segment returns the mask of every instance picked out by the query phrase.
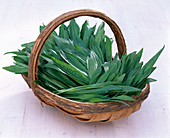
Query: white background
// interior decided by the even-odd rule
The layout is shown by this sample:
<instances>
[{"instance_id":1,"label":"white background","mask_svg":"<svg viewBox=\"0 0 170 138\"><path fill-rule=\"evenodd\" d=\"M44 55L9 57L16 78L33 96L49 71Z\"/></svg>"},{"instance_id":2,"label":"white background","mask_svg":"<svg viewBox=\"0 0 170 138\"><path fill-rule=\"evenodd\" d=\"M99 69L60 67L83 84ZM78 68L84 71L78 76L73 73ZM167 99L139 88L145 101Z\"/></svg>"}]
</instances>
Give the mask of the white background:
<instances>
[{"instance_id":1,"label":"white background","mask_svg":"<svg viewBox=\"0 0 170 138\"><path fill-rule=\"evenodd\" d=\"M170 83L170 75L169 71L170 67L170 7L170 0L87 0L83 1L77 0L23 0L0 0L0 138L12 137L25 138L40 138L44 137L49 138L117 138L170 138ZM19 49L21 44L35 40L39 33L39 27L42 23L47 24L53 19L63 13L72 10L79 9L82 8L89 8L101 11L116 21L123 33L126 41L128 53L144 48L144 52L142 60L146 62L152 56L165 45L165 49L156 64L157 68L151 76L159 81L151 84L151 92L148 98L142 105L141 109L127 118L107 123L80 123L72 117L63 113L55 108L45 105L42 107L39 101L28 87L20 75L13 74L2 69L2 67L10 65L13 61L11 57L13 55L3 55L5 52ZM112 36L108 28L106 28L108 35ZM82 22L82 17L79 21L80 25ZM92 22L98 22L95 18Z\"/></svg>"}]
</instances>

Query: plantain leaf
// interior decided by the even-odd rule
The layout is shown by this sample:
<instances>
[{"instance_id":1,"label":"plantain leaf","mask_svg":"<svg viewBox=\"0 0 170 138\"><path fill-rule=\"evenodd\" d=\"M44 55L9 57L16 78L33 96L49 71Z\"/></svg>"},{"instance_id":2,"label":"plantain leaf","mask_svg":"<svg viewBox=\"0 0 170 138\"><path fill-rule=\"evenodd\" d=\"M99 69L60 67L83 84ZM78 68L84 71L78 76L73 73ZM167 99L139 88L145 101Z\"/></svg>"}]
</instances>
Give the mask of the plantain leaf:
<instances>
[{"instance_id":1,"label":"plantain leaf","mask_svg":"<svg viewBox=\"0 0 170 138\"><path fill-rule=\"evenodd\" d=\"M115 91L114 92L122 90L123 89L119 87L114 85L109 85L101 88L89 89L79 91L65 92L65 94L75 94L73 95L78 94L103 94L103 95L109 92L109 91L113 91L111 92Z\"/></svg>"},{"instance_id":2,"label":"plantain leaf","mask_svg":"<svg viewBox=\"0 0 170 138\"><path fill-rule=\"evenodd\" d=\"M134 101L136 100L131 97L126 95L120 95L122 96L113 97L110 99L115 99L128 101Z\"/></svg>"},{"instance_id":3,"label":"plantain leaf","mask_svg":"<svg viewBox=\"0 0 170 138\"><path fill-rule=\"evenodd\" d=\"M47 76L48 73L44 71L42 72L44 73L39 72L40 80L42 79L43 80L49 81L49 82L58 87L61 89L65 88L65 89L69 87L65 85L59 81L55 79L54 79L48 75Z\"/></svg>"},{"instance_id":4,"label":"plantain leaf","mask_svg":"<svg viewBox=\"0 0 170 138\"><path fill-rule=\"evenodd\" d=\"M143 47L137 54L137 62L141 62L140 61L143 51Z\"/></svg>"},{"instance_id":5,"label":"plantain leaf","mask_svg":"<svg viewBox=\"0 0 170 138\"><path fill-rule=\"evenodd\" d=\"M27 56L27 54L22 51L14 51L10 52L7 52L3 55L9 54L22 55Z\"/></svg>"},{"instance_id":6,"label":"plantain leaf","mask_svg":"<svg viewBox=\"0 0 170 138\"><path fill-rule=\"evenodd\" d=\"M78 79L79 80L83 81L84 83L88 83L89 81L89 79L82 73L70 65L63 62L59 60L58 60L51 56L52 57L50 57L59 68L67 74Z\"/></svg>"},{"instance_id":7,"label":"plantain leaf","mask_svg":"<svg viewBox=\"0 0 170 138\"><path fill-rule=\"evenodd\" d=\"M68 29L63 23L59 28L59 37L67 39L69 39L69 34Z\"/></svg>"},{"instance_id":8,"label":"plantain leaf","mask_svg":"<svg viewBox=\"0 0 170 138\"><path fill-rule=\"evenodd\" d=\"M88 30L88 21L87 20L83 23L80 33L80 38L83 40L84 35L86 30Z\"/></svg>"},{"instance_id":9,"label":"plantain leaf","mask_svg":"<svg viewBox=\"0 0 170 138\"><path fill-rule=\"evenodd\" d=\"M73 43L69 40L67 40L63 38L57 37L59 36L54 36L54 40L58 47L58 48L63 50L64 49L74 49L74 47Z\"/></svg>"},{"instance_id":10,"label":"plantain leaf","mask_svg":"<svg viewBox=\"0 0 170 138\"><path fill-rule=\"evenodd\" d=\"M101 75L101 78L100 76L96 83L98 83L105 82L109 76L112 70L112 68L110 68L110 69L105 72L105 73Z\"/></svg>"},{"instance_id":11,"label":"plantain leaf","mask_svg":"<svg viewBox=\"0 0 170 138\"><path fill-rule=\"evenodd\" d=\"M74 37L73 42L73 43L77 45L73 45L76 46L77 51L78 49L82 49L83 51L84 53L85 51L85 55L89 55L90 52L89 49L87 49L83 40L82 41L80 37Z\"/></svg>"},{"instance_id":12,"label":"plantain leaf","mask_svg":"<svg viewBox=\"0 0 170 138\"><path fill-rule=\"evenodd\" d=\"M68 54L70 53L66 54L61 50L60 49L60 54L65 61L76 69L78 70L87 76L87 72L88 73L86 68L74 57L70 54Z\"/></svg>"},{"instance_id":13,"label":"plantain leaf","mask_svg":"<svg viewBox=\"0 0 170 138\"><path fill-rule=\"evenodd\" d=\"M102 73L102 69L101 66L98 66L98 67L93 74L89 82L89 84L93 84L96 83L96 82L101 74Z\"/></svg>"},{"instance_id":14,"label":"plantain leaf","mask_svg":"<svg viewBox=\"0 0 170 138\"><path fill-rule=\"evenodd\" d=\"M163 48L159 51L157 51L159 52L155 54L143 67L142 70L144 70L144 71L152 67L153 66L160 55L165 47L164 45Z\"/></svg>"},{"instance_id":15,"label":"plantain leaf","mask_svg":"<svg viewBox=\"0 0 170 138\"><path fill-rule=\"evenodd\" d=\"M69 27L68 25L68 29L70 36L70 37L73 41L73 39L75 36L79 36L80 32L80 29L78 25L75 20L76 19L72 19L70 22Z\"/></svg>"},{"instance_id":16,"label":"plantain leaf","mask_svg":"<svg viewBox=\"0 0 170 138\"><path fill-rule=\"evenodd\" d=\"M84 33L83 40L86 46L87 48L89 44L89 41L91 37L94 33L96 26L95 24L95 26L91 28L87 28Z\"/></svg>"},{"instance_id":17,"label":"plantain leaf","mask_svg":"<svg viewBox=\"0 0 170 138\"><path fill-rule=\"evenodd\" d=\"M91 57L87 57L87 67L90 80L91 79L92 79L93 74L94 74L98 67L99 66L101 66L101 61L94 51L91 51L90 56Z\"/></svg>"},{"instance_id":18,"label":"plantain leaf","mask_svg":"<svg viewBox=\"0 0 170 138\"><path fill-rule=\"evenodd\" d=\"M125 74L119 75L121 76L117 75L114 79L114 81L119 82L123 82L124 78L125 78Z\"/></svg>"},{"instance_id":19,"label":"plantain leaf","mask_svg":"<svg viewBox=\"0 0 170 138\"><path fill-rule=\"evenodd\" d=\"M107 63L108 61L112 61L112 44L110 39L106 36L105 50L106 59Z\"/></svg>"},{"instance_id":20,"label":"plantain leaf","mask_svg":"<svg viewBox=\"0 0 170 138\"><path fill-rule=\"evenodd\" d=\"M104 39L104 33L105 33L104 29L104 25L105 25L103 21L98 28L96 33L95 36L95 41L96 41L98 46L100 46L101 41Z\"/></svg>"},{"instance_id":21,"label":"plantain leaf","mask_svg":"<svg viewBox=\"0 0 170 138\"><path fill-rule=\"evenodd\" d=\"M5 67L2 68L8 71L12 72L16 74L27 74L28 72L28 67L22 67L18 65L13 65Z\"/></svg>"},{"instance_id":22,"label":"plantain leaf","mask_svg":"<svg viewBox=\"0 0 170 138\"><path fill-rule=\"evenodd\" d=\"M45 72L47 72L54 78L61 81L63 83L67 85L68 86L77 86L71 79L64 74L56 70L49 68L44 69L47 71Z\"/></svg>"},{"instance_id":23,"label":"plantain leaf","mask_svg":"<svg viewBox=\"0 0 170 138\"><path fill-rule=\"evenodd\" d=\"M98 45L93 36L92 35L90 41L89 45L90 49L94 51L98 56L102 62L103 63L104 63L104 59L103 54L100 47Z\"/></svg>"},{"instance_id":24,"label":"plantain leaf","mask_svg":"<svg viewBox=\"0 0 170 138\"><path fill-rule=\"evenodd\" d=\"M90 89L100 88L110 85L121 85L121 83L114 82L112 81L113 82L109 81L111 82L106 82L94 84L81 86L71 88L63 90L58 90L58 93L71 92L76 91L80 91Z\"/></svg>"},{"instance_id":25,"label":"plantain leaf","mask_svg":"<svg viewBox=\"0 0 170 138\"><path fill-rule=\"evenodd\" d=\"M142 91L141 89L130 86L121 85L117 85L121 88L122 88L122 91L128 93L132 92L130 93L134 92L139 93Z\"/></svg>"}]
</instances>

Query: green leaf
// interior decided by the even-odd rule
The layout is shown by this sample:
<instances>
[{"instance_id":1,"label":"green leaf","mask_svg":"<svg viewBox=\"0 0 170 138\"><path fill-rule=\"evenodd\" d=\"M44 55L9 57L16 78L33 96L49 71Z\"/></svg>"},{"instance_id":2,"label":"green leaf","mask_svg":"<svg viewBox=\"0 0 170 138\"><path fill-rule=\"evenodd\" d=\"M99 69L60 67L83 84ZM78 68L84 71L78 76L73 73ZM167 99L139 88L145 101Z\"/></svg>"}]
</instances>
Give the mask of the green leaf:
<instances>
[{"instance_id":1,"label":"green leaf","mask_svg":"<svg viewBox=\"0 0 170 138\"><path fill-rule=\"evenodd\" d=\"M122 96L113 97L110 99L115 99L128 101L134 101L136 100L131 97L126 95L120 95Z\"/></svg>"},{"instance_id":2,"label":"green leaf","mask_svg":"<svg viewBox=\"0 0 170 138\"><path fill-rule=\"evenodd\" d=\"M129 85L129 87L132 83L135 77L136 76L133 76L127 79L127 80L122 83L125 85Z\"/></svg>"},{"instance_id":3,"label":"green leaf","mask_svg":"<svg viewBox=\"0 0 170 138\"><path fill-rule=\"evenodd\" d=\"M97 69L98 67L99 66L101 65L101 62L99 58L94 51L91 51L90 56L91 57L87 57L87 65L88 73L90 78L90 80Z\"/></svg>"},{"instance_id":4,"label":"green leaf","mask_svg":"<svg viewBox=\"0 0 170 138\"><path fill-rule=\"evenodd\" d=\"M125 74L119 75L121 76L117 75L114 79L114 81L119 82L123 82L124 78L125 78Z\"/></svg>"},{"instance_id":5,"label":"green leaf","mask_svg":"<svg viewBox=\"0 0 170 138\"><path fill-rule=\"evenodd\" d=\"M114 91L114 92L122 90L123 89L115 85L109 85L101 88L89 89L77 91L67 92L63 93L66 94L103 94L103 95L110 91Z\"/></svg>"},{"instance_id":6,"label":"green leaf","mask_svg":"<svg viewBox=\"0 0 170 138\"><path fill-rule=\"evenodd\" d=\"M105 72L105 73L101 75L101 78L100 76L96 83L101 83L106 81L110 74L112 70L112 68L110 68L110 69Z\"/></svg>"},{"instance_id":7,"label":"green leaf","mask_svg":"<svg viewBox=\"0 0 170 138\"><path fill-rule=\"evenodd\" d=\"M44 53L43 52L40 56L40 58L44 59L45 60L49 63L53 64L54 63L50 57L50 56Z\"/></svg>"},{"instance_id":8,"label":"green leaf","mask_svg":"<svg viewBox=\"0 0 170 138\"><path fill-rule=\"evenodd\" d=\"M63 23L59 28L59 37L67 39L69 39L69 34L68 29Z\"/></svg>"},{"instance_id":9,"label":"green leaf","mask_svg":"<svg viewBox=\"0 0 170 138\"><path fill-rule=\"evenodd\" d=\"M50 50L51 51L47 54L54 56L53 57L61 61L64 61L61 56L59 50L58 51Z\"/></svg>"},{"instance_id":10,"label":"green leaf","mask_svg":"<svg viewBox=\"0 0 170 138\"><path fill-rule=\"evenodd\" d=\"M103 97L104 96L93 94L84 94L80 95L73 95L65 96L66 98L73 99L78 99L82 101L88 101L94 98L98 98L102 99Z\"/></svg>"},{"instance_id":11,"label":"green leaf","mask_svg":"<svg viewBox=\"0 0 170 138\"><path fill-rule=\"evenodd\" d=\"M110 39L106 36L105 50L106 56L106 61L109 62L107 61L112 61L112 44Z\"/></svg>"},{"instance_id":12,"label":"green leaf","mask_svg":"<svg viewBox=\"0 0 170 138\"><path fill-rule=\"evenodd\" d=\"M59 89L59 87L58 87L52 83L48 81L45 81L43 82L45 86L44 85L45 88L51 90L49 91L54 91Z\"/></svg>"},{"instance_id":13,"label":"green leaf","mask_svg":"<svg viewBox=\"0 0 170 138\"><path fill-rule=\"evenodd\" d=\"M136 50L135 52L133 52L128 55L127 56L125 60L126 62L124 66L124 71L127 73L131 72L131 70L135 68L135 66L138 62L137 63L138 58L137 60Z\"/></svg>"},{"instance_id":14,"label":"green leaf","mask_svg":"<svg viewBox=\"0 0 170 138\"><path fill-rule=\"evenodd\" d=\"M66 54L61 50L60 49L60 54L65 61L76 69L78 70L87 76L87 72L88 73L86 68L73 56L71 55L73 54L68 54L70 53Z\"/></svg>"},{"instance_id":15,"label":"green leaf","mask_svg":"<svg viewBox=\"0 0 170 138\"><path fill-rule=\"evenodd\" d=\"M138 58L137 62L139 62L141 58L143 51L143 47L137 54L137 60Z\"/></svg>"},{"instance_id":16,"label":"green leaf","mask_svg":"<svg viewBox=\"0 0 170 138\"><path fill-rule=\"evenodd\" d=\"M70 65L59 60L58 60L51 56L51 58L58 67L67 74L76 78L84 82L84 83L88 83L89 81L89 79L82 73Z\"/></svg>"},{"instance_id":17,"label":"green leaf","mask_svg":"<svg viewBox=\"0 0 170 138\"><path fill-rule=\"evenodd\" d=\"M75 49L75 48L72 42L69 40L63 38L57 37L59 36L54 36L54 40L57 45L59 48L60 49L64 50L65 49Z\"/></svg>"},{"instance_id":18,"label":"green leaf","mask_svg":"<svg viewBox=\"0 0 170 138\"><path fill-rule=\"evenodd\" d=\"M26 64L28 64L29 58L29 57L22 55L16 55L18 56L13 56L14 61Z\"/></svg>"},{"instance_id":19,"label":"green leaf","mask_svg":"<svg viewBox=\"0 0 170 138\"><path fill-rule=\"evenodd\" d=\"M141 93L142 90L141 89L130 86L121 85L117 85L121 88L122 88L122 91L126 93L133 93L131 92Z\"/></svg>"},{"instance_id":20,"label":"green leaf","mask_svg":"<svg viewBox=\"0 0 170 138\"><path fill-rule=\"evenodd\" d=\"M147 78L147 81L148 83L158 81L155 79L151 78Z\"/></svg>"},{"instance_id":21,"label":"green leaf","mask_svg":"<svg viewBox=\"0 0 170 138\"><path fill-rule=\"evenodd\" d=\"M8 70L6 71L12 72L16 74L27 74L28 72L28 67L22 67L18 65L10 65L12 66L3 67L3 69Z\"/></svg>"},{"instance_id":22,"label":"green leaf","mask_svg":"<svg viewBox=\"0 0 170 138\"><path fill-rule=\"evenodd\" d=\"M110 74L107 80L107 81L111 81L115 78L116 74L115 72L111 74Z\"/></svg>"},{"instance_id":23,"label":"green leaf","mask_svg":"<svg viewBox=\"0 0 170 138\"><path fill-rule=\"evenodd\" d=\"M28 64L26 64L19 62L15 62L14 64L19 66L28 68Z\"/></svg>"},{"instance_id":24,"label":"green leaf","mask_svg":"<svg viewBox=\"0 0 170 138\"><path fill-rule=\"evenodd\" d=\"M100 47L98 45L93 36L92 35L90 41L89 45L90 49L94 51L98 56L102 62L103 63L104 63L104 59L103 54Z\"/></svg>"},{"instance_id":25,"label":"green leaf","mask_svg":"<svg viewBox=\"0 0 170 138\"><path fill-rule=\"evenodd\" d=\"M163 48L155 55L143 66L142 70L146 70L152 67L153 66L160 55L165 47L164 45Z\"/></svg>"},{"instance_id":26,"label":"green leaf","mask_svg":"<svg viewBox=\"0 0 170 138\"><path fill-rule=\"evenodd\" d=\"M104 25L105 25L103 21L98 28L98 29L95 36L95 41L96 41L98 46L100 46L100 42L104 39L104 33L105 33L104 29Z\"/></svg>"},{"instance_id":27,"label":"green leaf","mask_svg":"<svg viewBox=\"0 0 170 138\"><path fill-rule=\"evenodd\" d=\"M45 69L46 71L47 72L54 78L61 81L63 83L67 85L68 86L77 86L70 78L65 75L67 74L64 74L54 69L48 68Z\"/></svg>"},{"instance_id":28,"label":"green leaf","mask_svg":"<svg viewBox=\"0 0 170 138\"><path fill-rule=\"evenodd\" d=\"M86 46L87 48L89 44L89 41L91 37L94 33L96 26L95 24L95 26L91 28L87 28L84 33L83 40Z\"/></svg>"},{"instance_id":29,"label":"green leaf","mask_svg":"<svg viewBox=\"0 0 170 138\"><path fill-rule=\"evenodd\" d=\"M101 74L102 72L102 68L103 67L99 66L98 67L93 74L90 80L89 84L93 84L96 83L96 82Z\"/></svg>"},{"instance_id":30,"label":"green leaf","mask_svg":"<svg viewBox=\"0 0 170 138\"><path fill-rule=\"evenodd\" d=\"M122 83L112 82L114 81L110 82L106 82L94 84L81 86L71 88L63 90L58 90L58 93L71 92L76 91L80 91L84 90L89 89L101 88L109 85L119 85Z\"/></svg>"},{"instance_id":31,"label":"green leaf","mask_svg":"<svg viewBox=\"0 0 170 138\"><path fill-rule=\"evenodd\" d=\"M75 20L76 19L72 19L70 22L69 27L68 25L68 30L70 34L70 37L73 41L73 39L75 36L79 36L80 32L80 29L78 25Z\"/></svg>"},{"instance_id":32,"label":"green leaf","mask_svg":"<svg viewBox=\"0 0 170 138\"><path fill-rule=\"evenodd\" d=\"M76 47L77 52L78 52L85 56L89 56L89 50L88 53L86 49L85 51L85 49L80 47L74 43L73 42L75 49Z\"/></svg>"},{"instance_id":33,"label":"green leaf","mask_svg":"<svg viewBox=\"0 0 170 138\"><path fill-rule=\"evenodd\" d=\"M21 45L21 47L32 48L35 42L35 41L27 43Z\"/></svg>"},{"instance_id":34,"label":"green leaf","mask_svg":"<svg viewBox=\"0 0 170 138\"><path fill-rule=\"evenodd\" d=\"M74 37L73 42L73 43L77 45L76 46L75 48L79 51L79 49L82 49L83 53L85 52L85 55L89 55L90 52L89 49L87 49L85 44L83 40L82 41L80 37ZM74 45L74 46L75 46L76 45ZM78 49L78 47L79 47L79 48Z\"/></svg>"},{"instance_id":35,"label":"green leaf","mask_svg":"<svg viewBox=\"0 0 170 138\"><path fill-rule=\"evenodd\" d=\"M143 89L145 86L147 84L151 82L155 82L157 80L150 78L145 79L143 82L142 80L142 84L140 84L139 88Z\"/></svg>"},{"instance_id":36,"label":"green leaf","mask_svg":"<svg viewBox=\"0 0 170 138\"><path fill-rule=\"evenodd\" d=\"M141 76L139 80L140 83L143 79L148 77L156 68L157 67L154 67L150 68L143 72L142 78Z\"/></svg>"},{"instance_id":37,"label":"green leaf","mask_svg":"<svg viewBox=\"0 0 170 138\"><path fill-rule=\"evenodd\" d=\"M64 74L67 74L58 67L54 64L48 63L47 64L42 67L44 67L53 69L60 72Z\"/></svg>"},{"instance_id":38,"label":"green leaf","mask_svg":"<svg viewBox=\"0 0 170 138\"><path fill-rule=\"evenodd\" d=\"M24 56L28 55L22 51L13 51L11 52L7 52L3 55L9 54L22 55L26 55Z\"/></svg>"},{"instance_id":39,"label":"green leaf","mask_svg":"<svg viewBox=\"0 0 170 138\"><path fill-rule=\"evenodd\" d=\"M155 67L151 67L153 68L150 68L142 73L142 75L138 81L134 86L138 87L136 88L141 88L141 85L144 86L142 85L144 80L157 68Z\"/></svg>"},{"instance_id":40,"label":"green leaf","mask_svg":"<svg viewBox=\"0 0 170 138\"><path fill-rule=\"evenodd\" d=\"M84 57L80 56L81 54L80 53L76 54L78 52L69 52L71 53L67 53L69 54L78 60L83 66L87 67L87 64L85 59L84 61Z\"/></svg>"},{"instance_id":41,"label":"green leaf","mask_svg":"<svg viewBox=\"0 0 170 138\"><path fill-rule=\"evenodd\" d=\"M94 103L100 102L109 101L107 99L103 99L103 97L99 98L94 97L96 98L92 98L87 102Z\"/></svg>"},{"instance_id":42,"label":"green leaf","mask_svg":"<svg viewBox=\"0 0 170 138\"><path fill-rule=\"evenodd\" d=\"M119 74L122 75L123 74L125 69L125 65L126 55L122 55L121 60L121 68L120 66Z\"/></svg>"},{"instance_id":43,"label":"green leaf","mask_svg":"<svg viewBox=\"0 0 170 138\"><path fill-rule=\"evenodd\" d=\"M50 77L50 75L49 76L47 72L43 71L43 73L39 72L40 81L42 79L43 80L49 81L51 83L55 85L61 89L65 88L65 89L69 87L65 85L62 82L59 81L58 80L54 79L52 77ZM45 74L44 73L45 73Z\"/></svg>"},{"instance_id":44,"label":"green leaf","mask_svg":"<svg viewBox=\"0 0 170 138\"><path fill-rule=\"evenodd\" d=\"M85 32L88 28L88 21L87 20L83 23L80 33L80 37L83 41L83 39Z\"/></svg>"}]
</instances>

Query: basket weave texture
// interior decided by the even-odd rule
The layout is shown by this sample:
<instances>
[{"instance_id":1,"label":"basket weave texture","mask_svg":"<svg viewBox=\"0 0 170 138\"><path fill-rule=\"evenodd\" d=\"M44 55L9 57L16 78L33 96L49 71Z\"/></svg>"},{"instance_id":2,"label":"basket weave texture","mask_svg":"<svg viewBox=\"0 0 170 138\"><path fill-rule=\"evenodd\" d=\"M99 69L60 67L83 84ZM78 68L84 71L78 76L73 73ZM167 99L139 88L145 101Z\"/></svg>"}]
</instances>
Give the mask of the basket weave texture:
<instances>
[{"instance_id":1,"label":"basket weave texture","mask_svg":"<svg viewBox=\"0 0 170 138\"><path fill-rule=\"evenodd\" d=\"M40 101L52 106L53 106L66 113L73 116L73 117L82 122L91 122L95 121L100 122L106 122L123 118L127 117L134 112L140 109L142 102L147 98L150 91L150 86L148 83L142 91L138 96L134 96L135 101L131 101L127 102L130 106L130 107L121 103L117 102L106 102L92 103L78 102L71 100L65 98L55 94L45 89L39 85L34 83L35 82L33 81L38 79L38 65L39 61L38 61L40 54L41 50L43 47L45 42L51 33L60 25L67 21L80 16L90 16L102 19L104 21L109 25L115 37L117 45L119 57L121 57L124 51L125 52L126 52L126 48L125 41L120 29L114 21L103 13L89 9L82 9L80 10L70 11L59 16L53 20L45 27L36 40L33 47L29 58L28 71L28 75L22 74L22 76L29 86L33 91L35 95Z\"/></svg>"}]
</instances>

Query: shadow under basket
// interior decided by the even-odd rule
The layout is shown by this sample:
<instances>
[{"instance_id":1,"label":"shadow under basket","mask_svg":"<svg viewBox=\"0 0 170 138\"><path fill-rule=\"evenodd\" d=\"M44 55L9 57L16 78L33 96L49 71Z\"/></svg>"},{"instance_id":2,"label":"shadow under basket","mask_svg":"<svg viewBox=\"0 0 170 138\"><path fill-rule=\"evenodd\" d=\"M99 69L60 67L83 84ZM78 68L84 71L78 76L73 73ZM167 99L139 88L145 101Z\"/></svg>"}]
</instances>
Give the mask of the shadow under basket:
<instances>
[{"instance_id":1,"label":"shadow under basket","mask_svg":"<svg viewBox=\"0 0 170 138\"><path fill-rule=\"evenodd\" d=\"M39 85L34 83L35 82L33 81L38 79L37 71L38 73L38 59L45 42L51 33L60 25L67 21L80 16L90 16L99 18L106 22L110 27L115 37L117 45L119 57L121 57L124 51L125 52L126 52L126 48L125 41L122 34L120 29L114 21L104 14L100 12L89 9L82 9L80 10L70 11L59 16L50 22L43 30L40 34L35 42L33 47L29 58L28 71L28 75L22 74L22 76L27 83L28 85L33 91L36 97L38 97L40 101L45 103L48 105L53 106L67 114L71 115L78 120L82 122L108 122L110 121L128 117L131 114L139 110L143 101L147 98L150 91L150 86L151 85L147 84L139 95L133 97L135 101L127 101L125 102L131 106L129 107L124 104L117 102L102 102L96 103L78 102L71 100L65 98L55 94L45 89Z\"/></svg>"}]
</instances>

